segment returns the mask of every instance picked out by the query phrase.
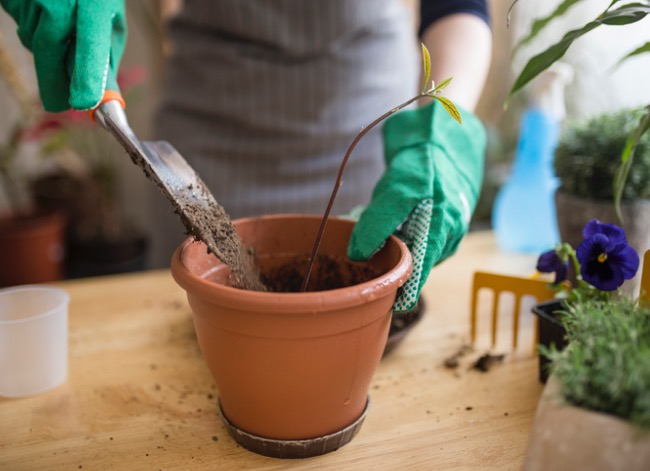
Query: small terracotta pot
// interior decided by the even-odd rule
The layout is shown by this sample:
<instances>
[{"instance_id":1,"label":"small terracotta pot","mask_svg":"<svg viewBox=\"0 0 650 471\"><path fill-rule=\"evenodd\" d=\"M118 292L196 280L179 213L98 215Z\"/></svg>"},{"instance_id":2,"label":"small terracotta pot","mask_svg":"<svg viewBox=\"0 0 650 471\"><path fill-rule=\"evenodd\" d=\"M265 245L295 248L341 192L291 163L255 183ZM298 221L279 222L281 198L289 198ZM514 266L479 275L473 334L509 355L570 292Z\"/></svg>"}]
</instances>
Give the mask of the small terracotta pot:
<instances>
[{"instance_id":1,"label":"small terracotta pot","mask_svg":"<svg viewBox=\"0 0 650 471\"><path fill-rule=\"evenodd\" d=\"M204 244L188 238L176 251L172 260L172 274L177 283L186 290L200 347L218 388L222 415L231 433L240 444L261 454L279 457L306 457L325 453L336 449L349 441L360 427L367 407L369 386L386 344L393 303L398 289L411 273L411 257L407 248L397 237L391 237L385 246L366 264L382 274L369 281L343 288L302 293L280 293L245 291L228 286L229 268L208 252ZM320 216L278 215L234 221L237 231L244 244L254 250L261 272L310 253L320 222ZM347 246L354 221L331 218L319 253L346 261Z\"/></svg>"},{"instance_id":2,"label":"small terracotta pot","mask_svg":"<svg viewBox=\"0 0 650 471\"><path fill-rule=\"evenodd\" d=\"M46 212L37 211L17 216L8 216L0 217L0 286L8 286L56 281L63 278L64 243L65 233L65 217L59 212Z\"/></svg>"}]
</instances>

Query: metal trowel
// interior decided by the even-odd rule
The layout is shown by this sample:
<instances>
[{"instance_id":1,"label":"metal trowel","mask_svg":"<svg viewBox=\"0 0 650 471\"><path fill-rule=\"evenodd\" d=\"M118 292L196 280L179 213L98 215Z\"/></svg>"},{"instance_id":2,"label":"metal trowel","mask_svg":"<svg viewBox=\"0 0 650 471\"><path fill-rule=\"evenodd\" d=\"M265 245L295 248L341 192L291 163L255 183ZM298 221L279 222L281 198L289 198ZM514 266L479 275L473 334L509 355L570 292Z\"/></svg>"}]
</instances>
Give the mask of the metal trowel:
<instances>
[{"instance_id":1,"label":"metal trowel","mask_svg":"<svg viewBox=\"0 0 650 471\"><path fill-rule=\"evenodd\" d=\"M222 243L226 240L231 241L239 241L230 219L221 205L219 205L205 184L176 149L166 141L147 142L139 140L129 126L124 109L124 101L119 92L112 90L106 90L104 97L98 106L91 113L96 122L114 136L129 155L134 163L142 169L147 177L157 185L172 204L183 223L188 233L205 243L210 251L233 270L240 266L245 255L245 249ZM245 289L260 289L259 286L250 286L251 281L239 280ZM232 273L239 278L242 274Z\"/></svg>"}]
</instances>

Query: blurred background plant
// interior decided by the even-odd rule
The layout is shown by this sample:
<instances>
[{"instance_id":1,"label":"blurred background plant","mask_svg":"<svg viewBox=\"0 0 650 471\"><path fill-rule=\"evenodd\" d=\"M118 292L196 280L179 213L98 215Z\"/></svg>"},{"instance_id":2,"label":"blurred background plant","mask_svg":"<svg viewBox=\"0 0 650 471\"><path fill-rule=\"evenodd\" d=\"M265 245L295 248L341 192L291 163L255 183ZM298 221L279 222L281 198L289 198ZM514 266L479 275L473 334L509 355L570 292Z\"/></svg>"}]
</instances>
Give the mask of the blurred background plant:
<instances>
[{"instance_id":1,"label":"blurred background plant","mask_svg":"<svg viewBox=\"0 0 650 471\"><path fill-rule=\"evenodd\" d=\"M62 213L66 221L66 277L99 275L143 268L148 236L125 214L121 198L124 182L120 174L120 163L124 154L111 136L93 122L86 112L70 110L58 114L44 111L36 93L30 92L20 68L4 38L0 35L0 77L4 80L19 111L6 140L0 144L0 189L6 199L9 216L18 216L34 213ZM146 73L141 65L120 68L117 79L125 99L132 105L138 101L139 89L138 85L144 81ZM130 260L136 257L135 266Z\"/></svg>"},{"instance_id":2,"label":"blurred background plant","mask_svg":"<svg viewBox=\"0 0 650 471\"><path fill-rule=\"evenodd\" d=\"M530 58L516 78L509 94L510 98L525 87L543 71L562 58L575 41L602 26L625 26L634 24L644 19L650 12L650 1L646 0L624 3L620 0L611 0L608 6L599 14L582 25L565 33L560 40ZM635 153L642 136L650 127L650 103L648 103L640 114L636 126L627 138L620 154L620 164L612 183L614 199L620 219L620 203L629 174ZM529 43L551 24L556 20L568 14L573 7L581 3L590 3L584 0L563 0L548 14L535 20L532 24L528 33L521 38L514 49L515 54L521 48ZM616 64L611 65L615 68L628 60L650 52L650 42L646 41L623 55ZM519 1L515 0L511 3L509 14ZM603 87L603 94L607 93L607 89Z\"/></svg>"},{"instance_id":3,"label":"blurred background plant","mask_svg":"<svg viewBox=\"0 0 650 471\"><path fill-rule=\"evenodd\" d=\"M75 237L117 237L130 225L120 214L118 193L120 184L117 170L114 144L109 135L91 121L87 113L71 110L59 113L49 113L43 110L37 96L33 96L28 92L20 70L4 42L0 36L0 74L12 91L21 113L9 135L9 139L0 146L0 173L11 213L23 212L38 206L65 211L70 221L70 229ZM125 97L130 103L137 100L138 86L145 79L145 71L142 67L134 66L118 73L118 82ZM27 148L44 160L36 172L26 172L21 161L23 151Z\"/></svg>"},{"instance_id":4,"label":"blurred background plant","mask_svg":"<svg viewBox=\"0 0 650 471\"><path fill-rule=\"evenodd\" d=\"M24 133L24 140L38 142L41 157L50 162L49 168L29 183L37 204L65 207L69 213L72 235L77 238L95 238L114 239L131 230L132 223L121 212L119 194L121 185L116 157L121 156L109 134L92 122L87 113L70 110L62 113L41 113L37 122ZM140 65L119 70L117 79L125 99L132 103L136 103L140 84L145 80L146 71Z\"/></svg>"},{"instance_id":5,"label":"blurred background plant","mask_svg":"<svg viewBox=\"0 0 650 471\"><path fill-rule=\"evenodd\" d=\"M555 152L554 161L555 173L559 180L561 190L579 197L607 201L612 201L614 196L613 182L620 165L619 158L631 135L636 131L638 124L643 116L643 109L624 109L618 111L599 114L589 118L572 120L567 122ZM630 201L650 198L650 137L650 133L642 136L636 145L635 157L621 195L622 201Z\"/></svg>"}]
</instances>

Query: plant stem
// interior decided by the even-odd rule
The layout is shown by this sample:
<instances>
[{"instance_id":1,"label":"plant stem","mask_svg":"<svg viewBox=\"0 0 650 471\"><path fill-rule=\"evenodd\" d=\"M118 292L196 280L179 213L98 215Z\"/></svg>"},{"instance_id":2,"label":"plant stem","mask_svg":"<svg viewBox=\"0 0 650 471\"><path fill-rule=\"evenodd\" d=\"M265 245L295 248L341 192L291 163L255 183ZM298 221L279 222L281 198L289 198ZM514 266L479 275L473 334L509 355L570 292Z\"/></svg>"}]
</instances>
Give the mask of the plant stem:
<instances>
[{"instance_id":1,"label":"plant stem","mask_svg":"<svg viewBox=\"0 0 650 471\"><path fill-rule=\"evenodd\" d=\"M339 189L341 187L343 174L348 161L354 149L360 140L373 128L391 115L423 97L431 96L428 91L417 95L385 113L360 131L350 145L341 163L335 184L321 222L320 227L311 254L307 271L301 286L300 292L306 292L314 265L318 253L331 211Z\"/></svg>"}]
</instances>

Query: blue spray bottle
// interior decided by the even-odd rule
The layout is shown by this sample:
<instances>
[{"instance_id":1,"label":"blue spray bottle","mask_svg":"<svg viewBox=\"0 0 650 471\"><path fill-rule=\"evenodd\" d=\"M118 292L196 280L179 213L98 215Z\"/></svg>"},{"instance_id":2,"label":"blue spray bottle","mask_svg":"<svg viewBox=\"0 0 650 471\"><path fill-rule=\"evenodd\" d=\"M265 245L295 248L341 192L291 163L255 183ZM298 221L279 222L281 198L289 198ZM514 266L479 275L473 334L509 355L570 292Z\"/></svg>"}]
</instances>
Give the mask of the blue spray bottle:
<instances>
[{"instance_id":1,"label":"blue spray bottle","mask_svg":"<svg viewBox=\"0 0 650 471\"><path fill-rule=\"evenodd\" d=\"M493 206L492 225L500 248L508 251L541 253L554 247L559 241L559 233L556 220L554 196L558 184L552 168L553 154L558 142L561 122L565 115L564 88L572 78L573 74L571 67L563 63L558 63L541 73L529 86L530 105L522 115L519 134L519 140L511 173L508 180L498 193Z\"/></svg>"}]
</instances>

